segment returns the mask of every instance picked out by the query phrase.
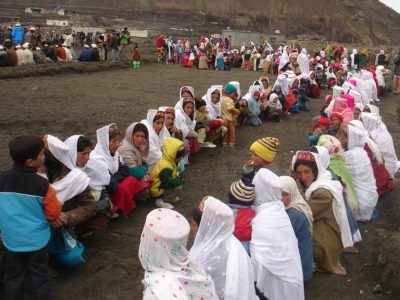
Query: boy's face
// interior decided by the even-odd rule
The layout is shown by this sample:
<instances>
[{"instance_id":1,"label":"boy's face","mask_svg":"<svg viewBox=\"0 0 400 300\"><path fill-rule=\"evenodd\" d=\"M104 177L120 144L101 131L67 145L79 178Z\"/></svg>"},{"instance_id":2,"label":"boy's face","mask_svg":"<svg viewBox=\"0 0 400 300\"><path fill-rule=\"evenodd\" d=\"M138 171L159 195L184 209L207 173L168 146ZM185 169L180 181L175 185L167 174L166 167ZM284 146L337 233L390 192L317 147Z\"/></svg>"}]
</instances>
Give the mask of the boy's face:
<instances>
[{"instance_id":1,"label":"boy's face","mask_svg":"<svg viewBox=\"0 0 400 300\"><path fill-rule=\"evenodd\" d=\"M204 105L202 106L197 110L202 113L206 113L206 106Z\"/></svg>"},{"instance_id":2,"label":"boy's face","mask_svg":"<svg viewBox=\"0 0 400 300\"><path fill-rule=\"evenodd\" d=\"M256 168L260 168L264 166L266 163L265 161L254 153L252 153L251 158L253 162L253 166Z\"/></svg>"},{"instance_id":3,"label":"boy's face","mask_svg":"<svg viewBox=\"0 0 400 300\"><path fill-rule=\"evenodd\" d=\"M38 169L42 167L44 165L45 157L44 153L44 149L42 149L40 153L39 153L35 159L28 159L25 163L25 165L29 167Z\"/></svg>"}]
</instances>

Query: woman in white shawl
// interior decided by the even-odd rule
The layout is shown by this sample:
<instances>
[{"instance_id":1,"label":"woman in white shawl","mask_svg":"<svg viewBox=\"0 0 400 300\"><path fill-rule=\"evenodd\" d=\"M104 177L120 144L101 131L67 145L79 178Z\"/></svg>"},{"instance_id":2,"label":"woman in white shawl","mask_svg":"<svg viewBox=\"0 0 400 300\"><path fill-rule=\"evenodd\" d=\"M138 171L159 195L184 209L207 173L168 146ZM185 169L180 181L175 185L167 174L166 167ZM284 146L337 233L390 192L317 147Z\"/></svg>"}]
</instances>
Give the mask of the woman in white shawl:
<instances>
[{"instance_id":1,"label":"woman in white shawl","mask_svg":"<svg viewBox=\"0 0 400 300\"><path fill-rule=\"evenodd\" d=\"M152 109L148 110L146 119L141 121L147 128L149 135L149 152L147 158L147 162L150 169L153 168L156 163L161 159L162 155L162 151L161 151L163 143L166 138L171 136L168 130L164 125L165 117L165 112Z\"/></svg>"},{"instance_id":2,"label":"woman in white shawl","mask_svg":"<svg viewBox=\"0 0 400 300\"><path fill-rule=\"evenodd\" d=\"M192 232L195 233L195 240L193 246L190 251L191 257L202 265L206 272L211 275L215 285L217 295L220 299L231 300L247 299L250 300L259 300L255 293L254 282L254 270L250 259L242 245L233 234L234 228L234 216L233 212L226 204L215 198L208 196L203 199L193 213L192 228Z\"/></svg>"},{"instance_id":3,"label":"woman in white shawl","mask_svg":"<svg viewBox=\"0 0 400 300\"><path fill-rule=\"evenodd\" d=\"M56 191L57 197L61 202L63 206L62 208L63 212L60 216L60 220L72 231L74 227L92 218L99 211L95 200L91 194L91 190L89 185L90 179L85 173L78 169L71 163L68 155L69 147L63 142L50 134L44 137L46 142L45 159L45 165L47 178Z\"/></svg>"},{"instance_id":4,"label":"woman in white shawl","mask_svg":"<svg viewBox=\"0 0 400 300\"><path fill-rule=\"evenodd\" d=\"M254 176L253 183L255 186L255 196L254 209L256 216L252 222L252 237L250 243L250 252L255 271L256 286L269 300L300 300L304 299L303 275L301 262L297 240L290 221L282 202L282 183L279 177L266 168L261 168L259 172Z\"/></svg>"},{"instance_id":5,"label":"woman in white shawl","mask_svg":"<svg viewBox=\"0 0 400 300\"><path fill-rule=\"evenodd\" d=\"M361 113L361 120L363 123L365 128L369 133L369 134L378 146L384 160L385 167L388 171L391 178L393 178L398 171L400 167L400 162L398 161L392 137L388 131L385 124L381 120L381 119L374 114L370 113Z\"/></svg>"},{"instance_id":6,"label":"woman in white shawl","mask_svg":"<svg viewBox=\"0 0 400 300\"><path fill-rule=\"evenodd\" d=\"M215 290L214 284L211 278L198 263L191 258L186 248L190 230L190 226L187 220L178 212L168 209L157 209L152 211L147 215L145 224L141 236L139 250L139 258L145 273L144 278L142 282L145 288L143 294L143 300L163 300L167 299L188 300L195 299L214 300L218 300Z\"/></svg>"},{"instance_id":7,"label":"woman in white shawl","mask_svg":"<svg viewBox=\"0 0 400 300\"><path fill-rule=\"evenodd\" d=\"M314 220L313 237L314 260L318 269L324 271L341 276L345 276L347 272L340 262L340 258L343 248L353 246L353 242L347 217L345 203L343 197L343 188L339 181L333 181L331 174L324 168L320 159L319 155L308 151L298 151L295 156L292 162L292 168L295 172L300 188L304 190L305 198L309 204L313 213Z\"/></svg>"},{"instance_id":8,"label":"woman in white shawl","mask_svg":"<svg viewBox=\"0 0 400 300\"><path fill-rule=\"evenodd\" d=\"M101 191L105 185L107 185L110 181L110 172L102 172L107 166L103 161L95 160L90 161L90 156L92 149L92 145L88 139L82 135L74 135L63 141L69 147L68 156L72 165L76 168L87 174L90 179L90 183L89 184L92 189L92 193L97 201L100 197ZM98 194L97 196L94 194Z\"/></svg>"},{"instance_id":9,"label":"woman in white shawl","mask_svg":"<svg viewBox=\"0 0 400 300\"><path fill-rule=\"evenodd\" d=\"M197 134L195 130L196 124L195 117L195 113L194 106L195 108L194 97L194 89L189 86L184 86L180 88L180 100L176 104L174 108L176 113L175 121L175 126L181 130L183 135L183 138L187 139L192 138L197 138Z\"/></svg>"},{"instance_id":10,"label":"woman in white shawl","mask_svg":"<svg viewBox=\"0 0 400 300\"><path fill-rule=\"evenodd\" d=\"M310 62L308 56L307 50L304 48L303 48L297 59L297 61L298 63L302 74L307 74L307 76L310 72Z\"/></svg>"},{"instance_id":11,"label":"woman in white shawl","mask_svg":"<svg viewBox=\"0 0 400 300\"><path fill-rule=\"evenodd\" d=\"M136 207L134 200L135 195L136 195L144 190L144 185L133 177L129 175L129 168L123 164L119 154L117 150L120 145L121 138L121 134L118 129L116 124L112 123L101 128L96 131L97 141L95 149L91 152L90 159L88 163L88 168L93 162L95 167L102 168L97 172L110 173L110 182L104 187L111 198L115 210L119 210L126 216L132 209Z\"/></svg>"},{"instance_id":12,"label":"woman in white shawl","mask_svg":"<svg viewBox=\"0 0 400 300\"><path fill-rule=\"evenodd\" d=\"M378 196L375 178L373 172L372 166L367 153L364 149L364 145L366 144L367 137L365 133L356 127L342 123L339 131L337 137L341 143L343 148L346 149L345 154L345 158L346 166L351 174L356 192L359 198L359 210L355 216L357 220L370 220L378 200Z\"/></svg>"},{"instance_id":13,"label":"woman in white shawl","mask_svg":"<svg viewBox=\"0 0 400 300\"><path fill-rule=\"evenodd\" d=\"M296 184L296 182L291 176L280 176L283 185L282 194L282 201L285 206L286 212L289 217L295 234L298 241L298 246L302 264L303 276L304 281L310 280L313 275L313 252L312 239L313 217L311 209L300 193Z\"/></svg>"},{"instance_id":14,"label":"woman in white shawl","mask_svg":"<svg viewBox=\"0 0 400 300\"><path fill-rule=\"evenodd\" d=\"M206 105L208 113L211 119L212 120L216 120L221 118L221 106L220 101L222 98L223 85L212 85L207 91L206 95L205 95L201 98L206 101Z\"/></svg>"}]
</instances>

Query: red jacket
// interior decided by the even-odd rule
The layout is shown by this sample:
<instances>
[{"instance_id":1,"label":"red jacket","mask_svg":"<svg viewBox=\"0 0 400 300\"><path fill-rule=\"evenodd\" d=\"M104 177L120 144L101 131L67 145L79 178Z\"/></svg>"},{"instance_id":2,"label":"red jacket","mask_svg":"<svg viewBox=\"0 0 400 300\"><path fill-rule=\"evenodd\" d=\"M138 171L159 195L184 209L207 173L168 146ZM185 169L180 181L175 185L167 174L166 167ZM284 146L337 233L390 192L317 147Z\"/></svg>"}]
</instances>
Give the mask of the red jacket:
<instances>
[{"instance_id":1,"label":"red jacket","mask_svg":"<svg viewBox=\"0 0 400 300\"><path fill-rule=\"evenodd\" d=\"M249 208L241 208L237 209L237 214L236 214L234 235L239 241L243 242L250 241L251 239L252 230L251 223L253 219L255 216L255 214L251 207L247 207Z\"/></svg>"}]
</instances>

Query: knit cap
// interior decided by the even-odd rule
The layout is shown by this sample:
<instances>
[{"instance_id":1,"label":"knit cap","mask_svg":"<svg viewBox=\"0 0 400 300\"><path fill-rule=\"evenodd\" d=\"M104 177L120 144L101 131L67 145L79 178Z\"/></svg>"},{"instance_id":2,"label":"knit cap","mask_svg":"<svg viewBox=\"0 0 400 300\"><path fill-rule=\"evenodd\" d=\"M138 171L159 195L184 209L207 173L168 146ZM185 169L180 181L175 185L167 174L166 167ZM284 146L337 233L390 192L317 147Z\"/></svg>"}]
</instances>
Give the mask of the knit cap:
<instances>
[{"instance_id":1,"label":"knit cap","mask_svg":"<svg viewBox=\"0 0 400 300\"><path fill-rule=\"evenodd\" d=\"M251 145L250 150L250 151L254 153L265 161L268 162L272 162L275 158L277 150L280 146L279 140L277 138L273 137L266 137L256 141Z\"/></svg>"},{"instance_id":2,"label":"knit cap","mask_svg":"<svg viewBox=\"0 0 400 300\"><path fill-rule=\"evenodd\" d=\"M225 94L228 95L232 93L237 92L237 90L235 86L231 84L227 84L224 88Z\"/></svg>"},{"instance_id":3,"label":"knit cap","mask_svg":"<svg viewBox=\"0 0 400 300\"><path fill-rule=\"evenodd\" d=\"M235 204L247 206L251 206L253 203L255 196L255 187L251 179L244 177L243 176L240 180L233 183L232 184L230 188L229 197L229 201L231 204Z\"/></svg>"}]
</instances>

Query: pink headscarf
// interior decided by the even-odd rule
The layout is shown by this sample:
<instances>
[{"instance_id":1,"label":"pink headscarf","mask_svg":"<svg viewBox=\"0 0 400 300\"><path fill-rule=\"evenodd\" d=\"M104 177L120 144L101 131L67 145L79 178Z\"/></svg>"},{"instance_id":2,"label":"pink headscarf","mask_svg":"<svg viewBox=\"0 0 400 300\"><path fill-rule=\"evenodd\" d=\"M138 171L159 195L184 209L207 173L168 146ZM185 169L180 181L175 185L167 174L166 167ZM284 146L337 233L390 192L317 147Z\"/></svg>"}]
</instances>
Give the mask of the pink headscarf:
<instances>
[{"instance_id":1,"label":"pink headscarf","mask_svg":"<svg viewBox=\"0 0 400 300\"><path fill-rule=\"evenodd\" d=\"M348 107L353 111L354 111L355 105L355 98L349 94L345 94L341 96L343 98L347 100Z\"/></svg>"},{"instance_id":2,"label":"pink headscarf","mask_svg":"<svg viewBox=\"0 0 400 300\"><path fill-rule=\"evenodd\" d=\"M336 112L342 114L343 116L343 122L347 123L353 120L353 109L350 108L348 102L348 100L342 94L342 97L340 97L336 98L336 99L333 106L332 112ZM353 100L354 102L354 97Z\"/></svg>"}]
</instances>

